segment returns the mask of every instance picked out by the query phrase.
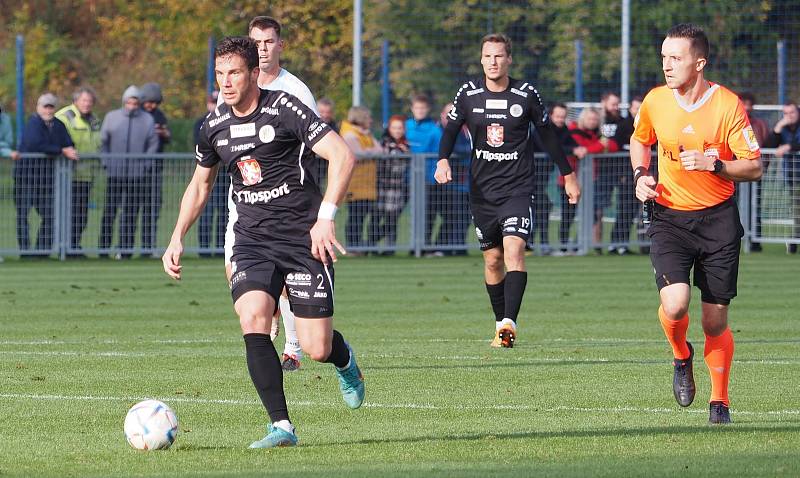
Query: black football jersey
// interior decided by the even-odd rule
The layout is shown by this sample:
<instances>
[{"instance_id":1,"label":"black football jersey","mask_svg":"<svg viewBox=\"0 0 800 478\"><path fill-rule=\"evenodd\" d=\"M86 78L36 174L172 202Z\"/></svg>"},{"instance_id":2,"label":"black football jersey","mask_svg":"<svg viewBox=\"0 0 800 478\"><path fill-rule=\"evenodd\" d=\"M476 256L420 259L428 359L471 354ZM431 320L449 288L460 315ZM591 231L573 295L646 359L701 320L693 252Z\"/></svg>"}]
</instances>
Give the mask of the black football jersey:
<instances>
[{"instance_id":1,"label":"black football jersey","mask_svg":"<svg viewBox=\"0 0 800 478\"><path fill-rule=\"evenodd\" d=\"M448 116L448 128L459 128L465 123L470 133L472 145L470 172L471 195L475 198L496 201L515 196L530 195L532 191L531 178L531 166L534 148L530 134L530 125L540 128L549 125L549 119L538 92L531 83L509 78L509 87L504 92L490 92L485 85L485 80L481 78L463 84L454 98L454 106Z\"/></svg>"},{"instance_id":2,"label":"black football jersey","mask_svg":"<svg viewBox=\"0 0 800 478\"><path fill-rule=\"evenodd\" d=\"M200 166L211 167L220 162L232 181L231 197L239 216L233 227L236 245L251 242L262 244L264 240L280 240L293 243L311 243L308 233L315 221L322 196L314 174L318 164L309 164L315 157L306 153L332 129L296 97L282 91L261 90L257 108L247 117L237 117L229 105L221 104L204 121L196 148L196 158Z\"/></svg>"}]
</instances>

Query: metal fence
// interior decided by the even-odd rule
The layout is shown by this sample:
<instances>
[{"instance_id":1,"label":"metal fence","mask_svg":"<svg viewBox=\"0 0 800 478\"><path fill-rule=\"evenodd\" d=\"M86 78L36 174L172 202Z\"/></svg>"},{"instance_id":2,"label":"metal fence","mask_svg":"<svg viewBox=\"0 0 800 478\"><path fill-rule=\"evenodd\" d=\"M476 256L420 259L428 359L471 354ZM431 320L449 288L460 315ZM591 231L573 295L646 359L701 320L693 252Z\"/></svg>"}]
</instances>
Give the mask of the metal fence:
<instances>
[{"instance_id":1,"label":"metal fence","mask_svg":"<svg viewBox=\"0 0 800 478\"><path fill-rule=\"evenodd\" d=\"M195 166L193 154L163 154L149 158L127 155L86 156L76 163L57 158L26 154L19 162L0 161L0 256L56 256L63 258L86 255L119 258L159 256L167 245L178 213L181 197ZM432 179L437 157L430 155L389 155L360 158L347 196L337 217L337 235L351 254L372 254L459 255L477 247L468 201L468 161L464 158L452 158L453 183L438 186ZM614 253L649 246L640 221L641 206L633 195L627 152L588 156L579 163L578 174L583 194L579 205L568 205L553 164L543 155L537 155L533 168L536 187L531 202L531 249L542 255L588 254L596 251ZM737 198L745 231L745 251L753 244L768 243L800 244L800 156L775 157L774 150L764 150L765 174L760 182L738 184ZM189 254L222 255L227 217L227 193L229 181L222 171L203 214L184 242ZM124 168L110 166L120 160Z\"/></svg>"}]
</instances>

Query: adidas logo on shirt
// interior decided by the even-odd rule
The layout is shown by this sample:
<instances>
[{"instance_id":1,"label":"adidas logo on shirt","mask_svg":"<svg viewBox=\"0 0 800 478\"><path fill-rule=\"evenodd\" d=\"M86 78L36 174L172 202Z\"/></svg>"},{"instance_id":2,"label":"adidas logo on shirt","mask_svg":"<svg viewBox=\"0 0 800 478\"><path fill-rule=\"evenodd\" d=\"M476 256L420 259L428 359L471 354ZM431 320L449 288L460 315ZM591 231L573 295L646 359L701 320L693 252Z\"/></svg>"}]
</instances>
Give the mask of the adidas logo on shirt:
<instances>
[{"instance_id":1,"label":"adidas logo on shirt","mask_svg":"<svg viewBox=\"0 0 800 478\"><path fill-rule=\"evenodd\" d=\"M682 131L682 133L689 134L695 134L695 130L694 130L692 125L690 124L689 123Z\"/></svg>"}]
</instances>

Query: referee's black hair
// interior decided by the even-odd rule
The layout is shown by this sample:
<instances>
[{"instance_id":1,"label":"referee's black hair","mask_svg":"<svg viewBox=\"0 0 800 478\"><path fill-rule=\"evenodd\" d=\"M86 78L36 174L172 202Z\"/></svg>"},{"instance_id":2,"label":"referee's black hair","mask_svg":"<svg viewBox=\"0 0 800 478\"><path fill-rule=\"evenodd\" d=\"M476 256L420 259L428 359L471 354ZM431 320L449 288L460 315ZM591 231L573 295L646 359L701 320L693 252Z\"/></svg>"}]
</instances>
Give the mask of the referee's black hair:
<instances>
[{"instance_id":1,"label":"referee's black hair","mask_svg":"<svg viewBox=\"0 0 800 478\"><path fill-rule=\"evenodd\" d=\"M674 26L669 29L666 35L667 38L682 38L690 40L691 48L692 52L698 57L708 60L710 52L710 44L705 32L702 28L690 23L683 23Z\"/></svg>"},{"instance_id":2,"label":"referee's black hair","mask_svg":"<svg viewBox=\"0 0 800 478\"><path fill-rule=\"evenodd\" d=\"M224 38L217 46L215 50L215 57L219 58L223 56L238 55L244 59L249 70L257 68L259 63L257 46L253 40L248 37L235 36Z\"/></svg>"}]
</instances>

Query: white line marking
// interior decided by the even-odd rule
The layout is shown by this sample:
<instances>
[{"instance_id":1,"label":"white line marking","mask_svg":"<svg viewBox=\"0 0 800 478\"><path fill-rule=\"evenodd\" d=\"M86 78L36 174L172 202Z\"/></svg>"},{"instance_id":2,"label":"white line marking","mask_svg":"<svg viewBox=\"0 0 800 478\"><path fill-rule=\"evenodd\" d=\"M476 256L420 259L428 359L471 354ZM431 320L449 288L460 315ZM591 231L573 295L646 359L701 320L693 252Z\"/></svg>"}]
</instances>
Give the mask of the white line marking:
<instances>
[{"instance_id":1,"label":"white line marking","mask_svg":"<svg viewBox=\"0 0 800 478\"><path fill-rule=\"evenodd\" d=\"M621 406L615 407L569 407L565 406L545 407L526 405L453 405L448 406L429 404L408 403L400 404L387 404L367 402L364 407L369 408L421 410L510 410L554 413L566 411L573 412L598 413L659 413L668 414L683 413L706 414L706 410L689 410L674 408L660 408ZM97 396L87 395L81 396L38 394L25 394L5 393L0 395L0 399L17 400L48 401L105 401L136 402L149 399L155 399L168 403L214 404L252 406L260 406L260 402L255 400L233 399L209 399L186 397L109 396ZM732 409L732 413L739 415L764 416L787 416L800 415L800 409L793 409L758 411L752 411ZM340 403L305 401L290 401L289 406L310 407L342 407Z\"/></svg>"},{"instance_id":2,"label":"white line marking","mask_svg":"<svg viewBox=\"0 0 800 478\"><path fill-rule=\"evenodd\" d=\"M490 365L497 365L510 362L534 365L545 365L553 363L570 363L578 365L585 364L636 365L648 365L663 366L669 364L669 360L646 360L612 359L604 357L588 358L575 358L571 357L555 358L499 357L453 355L455 356L407 355L376 354L362 353L358 357L374 359L417 359L447 361L462 361L485 362ZM113 357L124 358L159 356L179 356L183 357L198 355L196 351L190 350L180 354L175 351L163 350L143 352L91 351L56 351L0 350L0 356L55 356ZM751 365L800 365L800 360L741 359L734 360L734 364ZM243 354L238 350L230 353L201 354L206 357L237 357Z\"/></svg>"}]
</instances>

